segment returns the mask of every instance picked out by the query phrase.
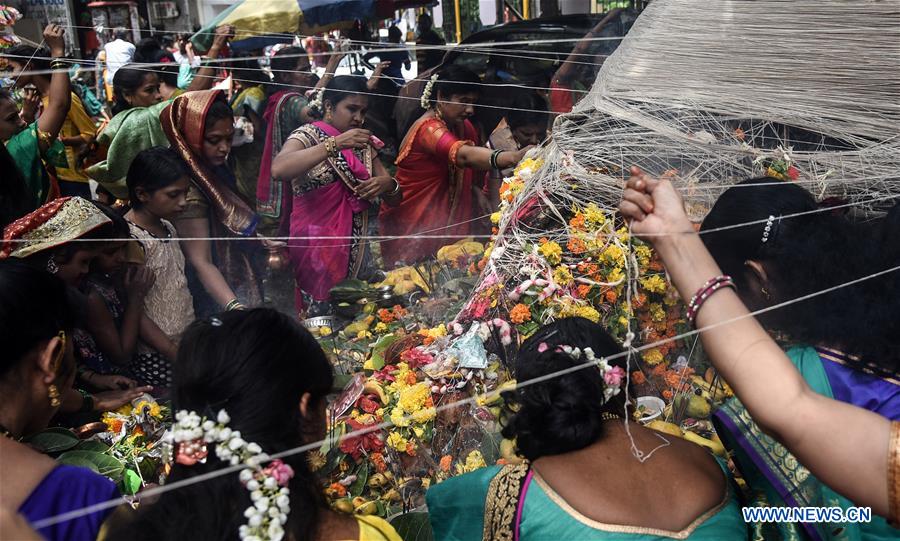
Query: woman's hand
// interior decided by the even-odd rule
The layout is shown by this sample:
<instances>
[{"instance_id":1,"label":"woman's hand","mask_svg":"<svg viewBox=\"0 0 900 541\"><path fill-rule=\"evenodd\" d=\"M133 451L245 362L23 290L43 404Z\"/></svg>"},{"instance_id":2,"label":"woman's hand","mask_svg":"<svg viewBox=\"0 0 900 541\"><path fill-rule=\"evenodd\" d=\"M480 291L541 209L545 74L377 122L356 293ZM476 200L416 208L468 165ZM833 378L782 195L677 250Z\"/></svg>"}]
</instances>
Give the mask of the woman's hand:
<instances>
[{"instance_id":1,"label":"woman's hand","mask_svg":"<svg viewBox=\"0 0 900 541\"><path fill-rule=\"evenodd\" d=\"M235 28L231 25L223 25L216 28L212 47L219 47L223 46L226 42L234 37L235 33Z\"/></svg>"},{"instance_id":2,"label":"woman's hand","mask_svg":"<svg viewBox=\"0 0 900 541\"><path fill-rule=\"evenodd\" d=\"M123 285L127 293L130 302L142 302L146 295L155 283L155 275L152 270L144 266L132 266L126 270L123 282Z\"/></svg>"},{"instance_id":3,"label":"woman's hand","mask_svg":"<svg viewBox=\"0 0 900 541\"><path fill-rule=\"evenodd\" d=\"M632 167L631 176L627 182L622 201L619 206L620 213L631 223L632 231L640 237L645 236L648 241L654 244L670 239L670 235L695 232L693 226L685 212L682 199L670 181L665 177L653 179L637 167Z\"/></svg>"},{"instance_id":4,"label":"woman's hand","mask_svg":"<svg viewBox=\"0 0 900 541\"><path fill-rule=\"evenodd\" d=\"M33 123L37 117L37 113L41 100L40 95L36 89L32 88L25 88L23 92L23 100L21 114L22 119L28 124Z\"/></svg>"},{"instance_id":5,"label":"woman's hand","mask_svg":"<svg viewBox=\"0 0 900 541\"><path fill-rule=\"evenodd\" d=\"M350 148L359 149L363 148L369 144L369 140L372 134L371 131L358 128L356 129L352 129L345 132L335 138L336 145L339 150L348 149Z\"/></svg>"},{"instance_id":6,"label":"woman's hand","mask_svg":"<svg viewBox=\"0 0 900 541\"><path fill-rule=\"evenodd\" d=\"M288 244L284 241L276 240L265 237L261 235L257 235L261 243L266 249L273 250L283 248Z\"/></svg>"},{"instance_id":7,"label":"woman's hand","mask_svg":"<svg viewBox=\"0 0 900 541\"><path fill-rule=\"evenodd\" d=\"M381 195L392 192L398 187L395 179L389 176L372 177L368 180L361 183L356 189L356 195L361 198L366 199L370 201Z\"/></svg>"},{"instance_id":8,"label":"woman's hand","mask_svg":"<svg viewBox=\"0 0 900 541\"><path fill-rule=\"evenodd\" d=\"M385 69L390 66L391 62L389 61L382 61L377 64L374 69L372 76L368 79L367 84L367 88L371 91L375 90L384 70Z\"/></svg>"},{"instance_id":9,"label":"woman's hand","mask_svg":"<svg viewBox=\"0 0 900 541\"><path fill-rule=\"evenodd\" d=\"M55 24L48 24L43 31L43 38L53 58L58 58L65 55L65 42L63 38L64 34L64 29L62 26Z\"/></svg>"},{"instance_id":10,"label":"woman's hand","mask_svg":"<svg viewBox=\"0 0 900 541\"><path fill-rule=\"evenodd\" d=\"M516 166L524 157L526 153L535 146L531 145L515 151L504 151L498 156L498 160L499 169L505 169Z\"/></svg>"},{"instance_id":11,"label":"woman's hand","mask_svg":"<svg viewBox=\"0 0 900 541\"><path fill-rule=\"evenodd\" d=\"M113 375L103 375L94 373L89 379L88 382L94 387L101 390L108 390L113 391L131 389L138 387L138 382L125 376Z\"/></svg>"},{"instance_id":12,"label":"woman's hand","mask_svg":"<svg viewBox=\"0 0 900 541\"><path fill-rule=\"evenodd\" d=\"M93 395L94 403L94 410L98 412L103 412L115 410L129 403L143 394L151 392L154 388L151 386L143 386L123 390L105 391Z\"/></svg>"}]
</instances>

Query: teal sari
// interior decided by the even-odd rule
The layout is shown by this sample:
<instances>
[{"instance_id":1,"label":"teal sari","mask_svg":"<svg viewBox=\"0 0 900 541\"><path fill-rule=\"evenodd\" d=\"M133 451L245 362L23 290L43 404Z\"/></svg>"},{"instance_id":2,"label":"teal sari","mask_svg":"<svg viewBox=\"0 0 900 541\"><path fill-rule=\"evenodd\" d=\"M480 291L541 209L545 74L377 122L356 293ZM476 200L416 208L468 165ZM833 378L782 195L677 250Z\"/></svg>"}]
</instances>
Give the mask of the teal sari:
<instances>
[{"instance_id":1,"label":"teal sari","mask_svg":"<svg viewBox=\"0 0 900 541\"><path fill-rule=\"evenodd\" d=\"M720 504L698 518L684 530L676 532L640 527L600 523L584 516L565 502L538 474L525 465L483 468L461 476L451 478L429 489L426 496L434 539L445 541L506 540L510 541L557 540L601 541L645 541L667 539L681 539L718 541L747 539L747 530L735 498L729 487ZM720 462L720 466L730 479L727 468Z\"/></svg>"},{"instance_id":2,"label":"teal sari","mask_svg":"<svg viewBox=\"0 0 900 541\"><path fill-rule=\"evenodd\" d=\"M46 152L42 153L40 149L37 122L34 122L12 137L6 143L6 148L16 165L25 183L28 196L29 212L34 210L58 196L58 187L48 167L52 170L52 164L65 157L65 146L57 139L53 140Z\"/></svg>"},{"instance_id":3,"label":"teal sari","mask_svg":"<svg viewBox=\"0 0 900 541\"><path fill-rule=\"evenodd\" d=\"M846 509L853 506L852 502L841 496L819 481L780 444L762 432L736 397L724 404L714 415L717 432L725 445L733 453L733 457L750 489L749 506L796 507L827 507L836 506ZM818 541L869 541L899 539L900 531L892 529L882 517L873 516L871 523L805 523L801 524L783 523L755 523L750 525L754 540L793 540L812 539ZM786 352L788 356L814 391L830 398L835 398L829 379L819 353L812 347L797 347Z\"/></svg>"}]
</instances>

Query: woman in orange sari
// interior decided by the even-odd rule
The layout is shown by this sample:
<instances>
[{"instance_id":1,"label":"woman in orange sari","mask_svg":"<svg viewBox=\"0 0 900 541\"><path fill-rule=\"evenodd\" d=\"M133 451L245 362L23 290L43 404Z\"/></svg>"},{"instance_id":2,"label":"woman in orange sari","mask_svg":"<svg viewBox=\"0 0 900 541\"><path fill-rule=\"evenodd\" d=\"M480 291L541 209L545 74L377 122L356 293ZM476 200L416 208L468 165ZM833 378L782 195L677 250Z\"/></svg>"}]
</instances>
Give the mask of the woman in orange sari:
<instances>
[{"instance_id":1,"label":"woman in orange sari","mask_svg":"<svg viewBox=\"0 0 900 541\"><path fill-rule=\"evenodd\" d=\"M194 275L188 274L197 314L201 317L220 311L262 304L261 273L262 254L257 242L240 239L255 235L259 219L250 206L238 193L235 177L226 164L234 133L234 116L223 92L212 90L185 93L177 97L160 114L160 123L172 147L186 163L191 173L191 183L186 208L174 224L180 237L187 239L181 244Z\"/></svg>"},{"instance_id":2,"label":"woman in orange sari","mask_svg":"<svg viewBox=\"0 0 900 541\"><path fill-rule=\"evenodd\" d=\"M380 220L382 236L405 237L382 242L382 254L387 268L400 263L411 263L434 256L439 248L471 233L471 223L480 216L490 212L483 190L483 174L476 175L475 170L485 171L495 168L505 169L519 162L527 150L503 151L476 146L477 132L469 120L479 96L479 77L466 69L452 64L431 78L423 93L422 104L427 110L411 128L403 140L396 163L398 167L396 174L403 196L401 203L395 207L383 205ZM421 234L422 238L406 238Z\"/></svg>"}]
</instances>

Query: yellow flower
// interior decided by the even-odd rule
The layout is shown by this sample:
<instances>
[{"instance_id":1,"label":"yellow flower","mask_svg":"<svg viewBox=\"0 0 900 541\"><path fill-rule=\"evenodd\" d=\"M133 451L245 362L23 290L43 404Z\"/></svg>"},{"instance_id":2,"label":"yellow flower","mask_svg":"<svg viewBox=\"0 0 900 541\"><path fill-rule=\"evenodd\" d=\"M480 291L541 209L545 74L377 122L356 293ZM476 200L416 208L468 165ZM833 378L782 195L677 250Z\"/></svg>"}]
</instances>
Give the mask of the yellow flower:
<instances>
[{"instance_id":1,"label":"yellow flower","mask_svg":"<svg viewBox=\"0 0 900 541\"><path fill-rule=\"evenodd\" d=\"M456 467L457 474L468 473L477 470L477 469L486 467L486 466L483 456L479 450L472 450L465 459L465 464L457 464Z\"/></svg>"},{"instance_id":2,"label":"yellow flower","mask_svg":"<svg viewBox=\"0 0 900 541\"><path fill-rule=\"evenodd\" d=\"M609 244L607 248L600 254L600 261L618 266L625 266L625 255L623 250L617 244Z\"/></svg>"},{"instance_id":3,"label":"yellow flower","mask_svg":"<svg viewBox=\"0 0 900 541\"><path fill-rule=\"evenodd\" d=\"M374 330L375 333L378 334L386 332L388 330L388 326L383 322L380 322L375 325Z\"/></svg>"},{"instance_id":4,"label":"yellow flower","mask_svg":"<svg viewBox=\"0 0 900 541\"><path fill-rule=\"evenodd\" d=\"M645 245L639 245L634 247L634 251L640 267L647 267L650 263L652 255L651 249Z\"/></svg>"},{"instance_id":5,"label":"yellow flower","mask_svg":"<svg viewBox=\"0 0 900 541\"><path fill-rule=\"evenodd\" d=\"M412 429L416 437L420 439L424 436L424 428L420 427L417 426Z\"/></svg>"},{"instance_id":6,"label":"yellow flower","mask_svg":"<svg viewBox=\"0 0 900 541\"><path fill-rule=\"evenodd\" d=\"M127 416L131 414L133 409L132 405L129 403L124 405L117 410L115 410L115 413Z\"/></svg>"},{"instance_id":7,"label":"yellow flower","mask_svg":"<svg viewBox=\"0 0 900 541\"><path fill-rule=\"evenodd\" d=\"M628 325L628 318L627 318L624 316L620 316L618 320L618 323L624 327L627 327Z\"/></svg>"},{"instance_id":8,"label":"yellow flower","mask_svg":"<svg viewBox=\"0 0 900 541\"><path fill-rule=\"evenodd\" d=\"M616 267L610 271L607 277L607 282L612 283L618 283L624 280L625 276L620 268Z\"/></svg>"},{"instance_id":9,"label":"yellow flower","mask_svg":"<svg viewBox=\"0 0 900 541\"><path fill-rule=\"evenodd\" d=\"M399 433L397 432L391 432L388 436L386 443L390 447L402 452L405 452L407 446L408 440Z\"/></svg>"},{"instance_id":10,"label":"yellow flower","mask_svg":"<svg viewBox=\"0 0 900 541\"><path fill-rule=\"evenodd\" d=\"M667 288L667 282L658 274L653 274L655 275L646 276L640 279L640 286L652 293L664 293Z\"/></svg>"},{"instance_id":11,"label":"yellow flower","mask_svg":"<svg viewBox=\"0 0 900 541\"><path fill-rule=\"evenodd\" d=\"M604 226L607 220L604 212L595 204L591 203L584 209L584 216L587 223L596 226Z\"/></svg>"},{"instance_id":12,"label":"yellow flower","mask_svg":"<svg viewBox=\"0 0 900 541\"><path fill-rule=\"evenodd\" d=\"M491 223L495 224L499 224L501 218L501 214L498 210L498 212L495 212L490 215L490 219Z\"/></svg>"},{"instance_id":13,"label":"yellow flower","mask_svg":"<svg viewBox=\"0 0 900 541\"><path fill-rule=\"evenodd\" d=\"M395 406L391 411L390 418L391 422L396 426L401 427L405 427L409 426L409 420L405 416L403 410Z\"/></svg>"},{"instance_id":14,"label":"yellow flower","mask_svg":"<svg viewBox=\"0 0 900 541\"><path fill-rule=\"evenodd\" d=\"M408 413L414 413L420 410L424 405L427 399L430 398L430 388L423 381L417 384L406 388L400 391L398 402L398 406L404 411Z\"/></svg>"},{"instance_id":15,"label":"yellow flower","mask_svg":"<svg viewBox=\"0 0 900 541\"><path fill-rule=\"evenodd\" d=\"M623 226L616 231L616 235L619 241L624 244L628 242L629 238L629 232L628 228Z\"/></svg>"},{"instance_id":16,"label":"yellow flower","mask_svg":"<svg viewBox=\"0 0 900 541\"><path fill-rule=\"evenodd\" d=\"M644 361L651 365L656 365L663 361L664 357L661 351L657 348L653 348L643 353L642 357Z\"/></svg>"},{"instance_id":17,"label":"yellow flower","mask_svg":"<svg viewBox=\"0 0 900 541\"><path fill-rule=\"evenodd\" d=\"M662 305L658 303L653 303L649 305L649 310L651 318L654 322L660 322L665 321L666 317L666 312Z\"/></svg>"},{"instance_id":18,"label":"yellow flower","mask_svg":"<svg viewBox=\"0 0 900 541\"><path fill-rule=\"evenodd\" d=\"M422 424L426 423L434 419L436 415L436 410L433 408L426 408L413 412L411 415L412 420L417 423ZM420 433L416 432L417 436L421 437ZM416 431L416 428L413 429Z\"/></svg>"},{"instance_id":19,"label":"yellow flower","mask_svg":"<svg viewBox=\"0 0 900 541\"><path fill-rule=\"evenodd\" d=\"M146 407L146 410L151 416L155 417L159 417L161 413L160 406L155 402L146 401L142 401L137 404L136 408L138 412L145 411Z\"/></svg>"},{"instance_id":20,"label":"yellow flower","mask_svg":"<svg viewBox=\"0 0 900 541\"><path fill-rule=\"evenodd\" d=\"M567 267L563 266L559 266L554 270L553 274L553 278L556 283L560 285L567 285L572 282L574 278L571 272Z\"/></svg>"},{"instance_id":21,"label":"yellow flower","mask_svg":"<svg viewBox=\"0 0 900 541\"><path fill-rule=\"evenodd\" d=\"M539 248L539 253L544 257L546 261L552 265L558 265L561 261L562 249L558 243L552 241L542 244Z\"/></svg>"},{"instance_id":22,"label":"yellow flower","mask_svg":"<svg viewBox=\"0 0 900 541\"><path fill-rule=\"evenodd\" d=\"M582 317L591 321L595 323L599 323L600 319L600 313L592 306L589 305L576 308L575 315L578 317Z\"/></svg>"}]
</instances>

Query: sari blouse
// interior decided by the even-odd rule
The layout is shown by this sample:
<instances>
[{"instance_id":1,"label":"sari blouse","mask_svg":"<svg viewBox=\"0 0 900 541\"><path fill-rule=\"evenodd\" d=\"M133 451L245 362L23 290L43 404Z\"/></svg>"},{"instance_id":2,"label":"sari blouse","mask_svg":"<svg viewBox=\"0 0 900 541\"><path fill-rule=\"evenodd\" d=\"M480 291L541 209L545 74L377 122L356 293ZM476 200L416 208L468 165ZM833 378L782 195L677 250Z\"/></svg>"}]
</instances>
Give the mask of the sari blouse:
<instances>
[{"instance_id":1,"label":"sari blouse","mask_svg":"<svg viewBox=\"0 0 900 541\"><path fill-rule=\"evenodd\" d=\"M6 148L15 163L25 182L28 195L30 196L29 211L33 210L59 196L58 187L48 167L52 170L52 164L57 162L65 151L61 142L55 138L50 144L46 152L42 153L40 148L39 129L36 121L12 137L6 143Z\"/></svg>"},{"instance_id":2,"label":"sari blouse","mask_svg":"<svg viewBox=\"0 0 900 541\"><path fill-rule=\"evenodd\" d=\"M478 133L468 120L464 121L459 133L454 133L440 118L420 118L405 137L396 161L397 167L396 178L404 195L400 204L394 207L383 205L380 217L382 235L388 236L413 236L419 233L427 235L446 233L446 238L406 238L382 242L382 251L387 267L399 262L413 262L434 256L439 248L469 234L470 221L473 217L473 170L456 166L458 152L464 145L473 145Z\"/></svg>"}]
</instances>

